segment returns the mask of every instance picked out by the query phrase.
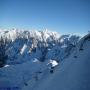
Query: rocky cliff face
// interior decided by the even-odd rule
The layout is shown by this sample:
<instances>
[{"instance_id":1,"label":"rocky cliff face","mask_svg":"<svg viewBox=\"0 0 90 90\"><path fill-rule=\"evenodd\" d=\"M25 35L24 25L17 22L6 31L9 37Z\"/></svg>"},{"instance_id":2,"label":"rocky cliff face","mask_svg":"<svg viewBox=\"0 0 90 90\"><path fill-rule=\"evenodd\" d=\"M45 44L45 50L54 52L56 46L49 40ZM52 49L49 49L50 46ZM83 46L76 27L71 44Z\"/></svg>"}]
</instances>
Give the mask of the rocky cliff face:
<instances>
[{"instance_id":1,"label":"rocky cliff face","mask_svg":"<svg viewBox=\"0 0 90 90\"><path fill-rule=\"evenodd\" d=\"M6 50L5 51L6 55L8 55L7 63L10 64L18 64L28 61L35 59L37 59L42 62L46 60L53 59L59 60L61 61L70 54L70 52L77 43L79 41L80 37L76 35L60 35L56 32L52 32L47 30L43 31L34 31L13 29L11 30L0 30L0 37L6 44L6 48L5 46Z\"/></svg>"}]
</instances>

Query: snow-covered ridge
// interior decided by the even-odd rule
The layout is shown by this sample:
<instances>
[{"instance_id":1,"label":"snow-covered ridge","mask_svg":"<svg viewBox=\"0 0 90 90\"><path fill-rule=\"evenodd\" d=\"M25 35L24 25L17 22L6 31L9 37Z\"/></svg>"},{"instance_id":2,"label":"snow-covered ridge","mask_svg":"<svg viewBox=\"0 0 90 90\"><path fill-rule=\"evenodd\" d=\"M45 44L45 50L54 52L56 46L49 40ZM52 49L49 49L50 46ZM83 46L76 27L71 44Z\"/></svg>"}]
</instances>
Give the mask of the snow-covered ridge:
<instances>
[{"instance_id":1,"label":"snow-covered ridge","mask_svg":"<svg viewBox=\"0 0 90 90\"><path fill-rule=\"evenodd\" d=\"M90 65L90 54L89 56L90 50L90 34L88 34L79 41L77 38L76 42L71 43L71 41L75 39L76 36L75 36L71 39L69 38L72 38L67 36L69 35L63 35L60 40L62 39L62 37L64 38L62 42L56 43L51 42L50 46L48 45L47 50L49 51L46 51L46 47L36 47L36 51L32 51L31 49L31 52L28 56L28 49L30 49L30 43L23 41L24 39L25 41L24 37L22 41L22 39L16 39L16 41L12 43L11 44L7 50L9 53L9 49L11 53L12 54L8 53L9 54L12 55L13 52L14 56L16 56L15 59L12 59L14 63L18 61L18 60L22 62L22 61L24 58L27 62L17 64L13 65L6 65L5 67L1 68L0 69L0 87L10 87L12 90L12 87L17 87L21 89L19 90L73 90L90 90L90 69L89 71ZM52 74L49 70L53 68L49 68L48 63L50 66L50 62L53 66L53 63L55 67ZM40 56L43 56L44 53L45 57L42 58L46 60L44 62L40 62ZM22 47L21 50L21 55L19 50L18 52L17 49L17 48L21 49L19 48ZM61 60L61 58L65 60L57 62L55 61L60 60ZM22 44L18 45L19 41ZM52 43L55 44L51 47L50 47L52 44ZM62 58L65 56L67 58ZM52 63L52 60L53 61L55 62ZM44 44L40 45L43 46L43 45ZM10 57L9 58L10 60Z\"/></svg>"},{"instance_id":2,"label":"snow-covered ridge","mask_svg":"<svg viewBox=\"0 0 90 90\"><path fill-rule=\"evenodd\" d=\"M40 39L42 36L43 34L43 37L45 40L51 36L52 36L58 39L60 36L57 32L53 32L46 30L42 31L32 30L33 31L27 30L13 29L9 30L0 30L0 38L2 35L2 37L14 40L19 37L26 38L27 38L27 39L31 37L35 37Z\"/></svg>"},{"instance_id":3,"label":"snow-covered ridge","mask_svg":"<svg viewBox=\"0 0 90 90\"><path fill-rule=\"evenodd\" d=\"M41 31L35 31L25 30L14 29L10 30L0 30L0 36L2 40L2 38L7 42L6 53L8 55L8 59L7 62L13 64L23 63L24 62L29 61L36 58L37 59L39 59L41 61L52 59L62 60L64 58L69 55L70 52L72 48L76 45L80 38L80 36L74 35L69 35L71 34L65 35L60 35L60 34L56 32L52 32L47 30Z\"/></svg>"},{"instance_id":4,"label":"snow-covered ridge","mask_svg":"<svg viewBox=\"0 0 90 90\"><path fill-rule=\"evenodd\" d=\"M79 42L76 46L74 52L71 53L69 57L64 60L58 67L53 74L53 75L48 76L46 79L43 79L40 81L33 87L32 88L34 90L73 90L71 89L76 90L90 90L90 69L89 71L90 65L90 53L89 55L90 51L90 33L86 35L79 41ZM27 88L26 86L22 89L24 90L28 90L32 87L30 85ZM30 82L28 83L30 84Z\"/></svg>"}]
</instances>

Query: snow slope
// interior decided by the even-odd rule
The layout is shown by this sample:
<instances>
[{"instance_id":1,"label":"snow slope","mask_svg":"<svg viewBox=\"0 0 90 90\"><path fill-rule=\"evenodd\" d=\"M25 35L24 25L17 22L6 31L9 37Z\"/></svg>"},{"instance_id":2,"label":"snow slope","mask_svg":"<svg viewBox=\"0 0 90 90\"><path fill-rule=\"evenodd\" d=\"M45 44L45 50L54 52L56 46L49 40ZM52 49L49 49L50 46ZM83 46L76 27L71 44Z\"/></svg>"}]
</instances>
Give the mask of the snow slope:
<instances>
[{"instance_id":1,"label":"snow slope","mask_svg":"<svg viewBox=\"0 0 90 90\"><path fill-rule=\"evenodd\" d=\"M23 86L25 82L26 82L32 78L33 78L33 77L38 70L40 69L41 63L40 62L36 62L30 61L32 62L28 62L18 65L20 64L15 65L11 65L7 67L0 68L0 87L19 87L19 88Z\"/></svg>"},{"instance_id":2,"label":"snow slope","mask_svg":"<svg viewBox=\"0 0 90 90\"><path fill-rule=\"evenodd\" d=\"M87 35L83 38L81 40L77 45L74 51L68 58L64 59L56 69L54 73L50 75L49 74L46 78L39 80L31 89L31 86L29 82L29 86L26 86L22 89L25 90L90 90L90 69L89 71L90 67L90 34L89 34ZM80 50L80 48L82 45L83 44L82 50Z\"/></svg>"},{"instance_id":3,"label":"snow slope","mask_svg":"<svg viewBox=\"0 0 90 90\"><path fill-rule=\"evenodd\" d=\"M58 69L60 69L67 66L69 62L68 63L69 59L65 59L73 55L74 55L73 53L77 54L80 53L76 51L79 50L75 48L78 42L80 37L76 35L61 35L61 37L58 33L54 32L46 31L48 30L42 31L29 31L13 29L14 30L0 30L0 37L1 37L7 41L6 54L8 55L8 59L5 67L1 68L0 69L0 88L3 87L10 87L12 90L12 87L19 87L20 89L29 90L34 90L32 89L39 90L45 90L42 88L44 87L48 89L45 89L46 90L52 90L47 87L49 87L51 88L51 83L55 77L55 76L59 76L59 70L60 72L63 71ZM50 61L51 60L55 60L61 63L59 63L59 64L54 71L56 72L52 74L51 75L49 66L47 65ZM63 65L66 61L67 64L65 66ZM50 84L50 86L46 85L49 84ZM59 90L52 88L55 90ZM43 87L40 86L41 84ZM69 61L72 62L72 60ZM82 44L81 46L83 46Z\"/></svg>"}]
</instances>

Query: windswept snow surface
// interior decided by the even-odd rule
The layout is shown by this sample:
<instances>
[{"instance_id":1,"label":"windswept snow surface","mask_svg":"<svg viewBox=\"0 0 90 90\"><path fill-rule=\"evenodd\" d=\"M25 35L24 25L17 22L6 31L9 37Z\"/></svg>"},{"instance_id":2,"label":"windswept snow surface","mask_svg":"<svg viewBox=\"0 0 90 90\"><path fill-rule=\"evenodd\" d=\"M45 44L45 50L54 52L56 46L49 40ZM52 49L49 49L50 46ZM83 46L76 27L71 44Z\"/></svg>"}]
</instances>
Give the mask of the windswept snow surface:
<instances>
[{"instance_id":1,"label":"windswept snow surface","mask_svg":"<svg viewBox=\"0 0 90 90\"><path fill-rule=\"evenodd\" d=\"M27 62L22 64L18 65L20 64L16 65L11 65L7 67L6 66L0 69L0 87L11 87L9 88L14 87L19 87L19 88L23 86L25 82L26 82L32 78L33 78L36 72L40 69L41 63L37 62Z\"/></svg>"}]
</instances>

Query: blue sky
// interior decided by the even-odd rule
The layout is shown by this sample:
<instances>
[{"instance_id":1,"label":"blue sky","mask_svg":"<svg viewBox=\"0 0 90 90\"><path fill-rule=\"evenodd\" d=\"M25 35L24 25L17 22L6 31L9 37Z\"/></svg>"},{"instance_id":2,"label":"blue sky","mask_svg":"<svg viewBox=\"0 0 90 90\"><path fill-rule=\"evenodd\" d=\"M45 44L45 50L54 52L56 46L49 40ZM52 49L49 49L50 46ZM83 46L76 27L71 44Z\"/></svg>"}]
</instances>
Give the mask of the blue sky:
<instances>
[{"instance_id":1,"label":"blue sky","mask_svg":"<svg viewBox=\"0 0 90 90\"><path fill-rule=\"evenodd\" d=\"M13 27L25 29L36 29L41 30L46 28L51 30L59 32L63 34L68 33L78 33L82 34L87 33L88 30L90 30L90 0L0 0L0 28L13 28Z\"/></svg>"}]
</instances>

